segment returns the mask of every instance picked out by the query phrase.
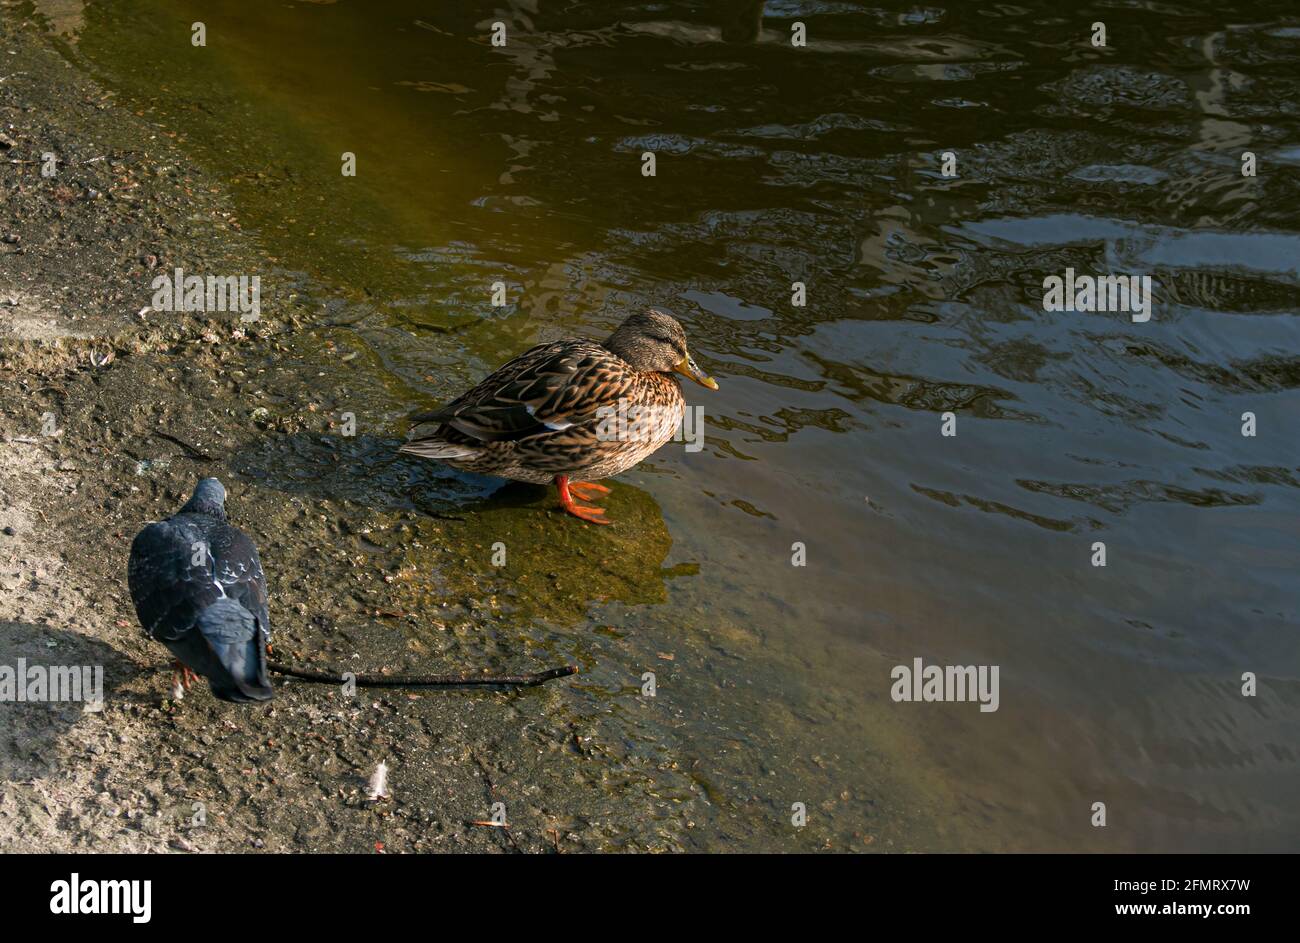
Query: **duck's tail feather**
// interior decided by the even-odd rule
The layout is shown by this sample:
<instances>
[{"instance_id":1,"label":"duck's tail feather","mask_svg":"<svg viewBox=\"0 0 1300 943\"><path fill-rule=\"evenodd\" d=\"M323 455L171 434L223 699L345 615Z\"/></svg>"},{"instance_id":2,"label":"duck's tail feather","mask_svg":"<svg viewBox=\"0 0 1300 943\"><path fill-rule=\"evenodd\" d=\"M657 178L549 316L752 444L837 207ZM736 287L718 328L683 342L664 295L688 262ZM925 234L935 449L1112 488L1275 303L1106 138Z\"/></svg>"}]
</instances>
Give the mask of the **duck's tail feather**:
<instances>
[{"instance_id":1,"label":"duck's tail feather","mask_svg":"<svg viewBox=\"0 0 1300 943\"><path fill-rule=\"evenodd\" d=\"M482 449L471 445L450 442L438 437L427 437L410 440L399 447L399 454L403 453L431 459L452 460L464 460L476 458L482 454Z\"/></svg>"}]
</instances>

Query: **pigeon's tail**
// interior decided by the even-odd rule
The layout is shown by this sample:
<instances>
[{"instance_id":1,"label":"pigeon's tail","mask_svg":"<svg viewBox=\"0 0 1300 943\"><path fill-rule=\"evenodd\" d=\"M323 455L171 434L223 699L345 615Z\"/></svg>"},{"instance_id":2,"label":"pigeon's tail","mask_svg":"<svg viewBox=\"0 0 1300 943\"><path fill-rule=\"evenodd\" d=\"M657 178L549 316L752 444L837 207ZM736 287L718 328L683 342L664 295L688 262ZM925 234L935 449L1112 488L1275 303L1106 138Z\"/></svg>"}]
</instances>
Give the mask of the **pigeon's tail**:
<instances>
[{"instance_id":1,"label":"pigeon's tail","mask_svg":"<svg viewBox=\"0 0 1300 943\"><path fill-rule=\"evenodd\" d=\"M273 689L268 676L265 649L266 641L254 615L234 599L221 598L203 610L198 617L198 627L209 650L202 673L208 678L213 695L219 699L234 702L263 701L273 698Z\"/></svg>"}]
</instances>

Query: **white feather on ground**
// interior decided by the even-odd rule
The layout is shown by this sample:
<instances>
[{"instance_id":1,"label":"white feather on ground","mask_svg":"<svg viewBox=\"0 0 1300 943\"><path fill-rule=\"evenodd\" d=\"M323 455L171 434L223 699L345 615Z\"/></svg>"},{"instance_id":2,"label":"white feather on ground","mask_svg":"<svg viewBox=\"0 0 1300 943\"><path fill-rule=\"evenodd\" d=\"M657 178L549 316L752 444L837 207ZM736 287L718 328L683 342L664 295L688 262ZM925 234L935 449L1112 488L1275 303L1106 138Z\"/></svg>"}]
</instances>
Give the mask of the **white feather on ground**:
<instances>
[{"instance_id":1,"label":"white feather on ground","mask_svg":"<svg viewBox=\"0 0 1300 943\"><path fill-rule=\"evenodd\" d=\"M382 760L370 778L367 788L367 799L371 801L385 800L391 798L388 789L388 767Z\"/></svg>"}]
</instances>

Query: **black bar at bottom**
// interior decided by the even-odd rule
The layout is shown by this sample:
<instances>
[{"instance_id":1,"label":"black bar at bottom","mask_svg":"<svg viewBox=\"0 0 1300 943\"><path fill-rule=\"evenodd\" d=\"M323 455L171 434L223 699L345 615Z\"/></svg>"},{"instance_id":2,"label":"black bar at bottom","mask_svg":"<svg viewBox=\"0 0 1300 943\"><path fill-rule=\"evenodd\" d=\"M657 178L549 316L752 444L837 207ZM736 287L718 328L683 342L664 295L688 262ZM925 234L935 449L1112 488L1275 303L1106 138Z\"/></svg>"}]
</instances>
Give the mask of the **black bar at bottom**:
<instances>
[{"instance_id":1,"label":"black bar at bottom","mask_svg":"<svg viewBox=\"0 0 1300 943\"><path fill-rule=\"evenodd\" d=\"M690 856L592 861L582 856L552 856L544 868L505 856L342 856L338 855L134 856L9 856L2 858L5 916L20 926L34 921L76 932L109 929L132 936L158 931L208 930L357 932L379 937L456 918L517 931L541 923L592 927L588 918L607 912L609 932L639 926L681 929L682 907L729 920L731 934L751 916L767 921L784 911L798 920L848 917L865 928L921 919L928 936L935 929L1123 928L1183 930L1198 926L1228 933L1283 920L1295 904L1281 899L1291 888L1294 860L1287 856L1050 855L966 856L925 855L848 857L732 856L716 862Z\"/></svg>"}]
</instances>

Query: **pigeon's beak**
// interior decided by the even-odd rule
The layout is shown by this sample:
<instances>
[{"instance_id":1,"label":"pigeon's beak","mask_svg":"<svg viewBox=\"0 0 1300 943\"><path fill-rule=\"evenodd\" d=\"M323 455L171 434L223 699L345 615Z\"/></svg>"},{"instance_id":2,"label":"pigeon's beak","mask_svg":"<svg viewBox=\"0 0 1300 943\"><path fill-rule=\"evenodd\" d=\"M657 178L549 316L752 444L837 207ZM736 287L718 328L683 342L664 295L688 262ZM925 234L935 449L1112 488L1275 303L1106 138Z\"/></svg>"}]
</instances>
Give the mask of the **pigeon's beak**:
<instances>
[{"instance_id":1,"label":"pigeon's beak","mask_svg":"<svg viewBox=\"0 0 1300 943\"><path fill-rule=\"evenodd\" d=\"M712 390L719 390L716 381L706 375L696 364L688 353L685 358L673 368L673 371L689 378L703 386Z\"/></svg>"}]
</instances>

